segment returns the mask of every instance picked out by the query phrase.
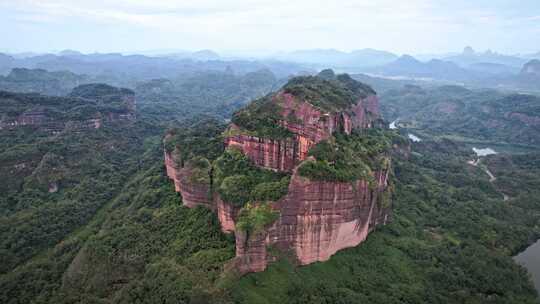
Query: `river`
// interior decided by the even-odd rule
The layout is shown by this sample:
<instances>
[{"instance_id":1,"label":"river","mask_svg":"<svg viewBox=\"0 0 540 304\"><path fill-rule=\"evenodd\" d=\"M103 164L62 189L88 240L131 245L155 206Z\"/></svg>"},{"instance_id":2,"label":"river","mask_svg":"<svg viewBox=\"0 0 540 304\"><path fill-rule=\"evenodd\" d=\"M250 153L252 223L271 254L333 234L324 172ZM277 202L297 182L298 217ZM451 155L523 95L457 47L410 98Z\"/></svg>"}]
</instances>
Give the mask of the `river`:
<instances>
[{"instance_id":1,"label":"river","mask_svg":"<svg viewBox=\"0 0 540 304\"><path fill-rule=\"evenodd\" d=\"M534 244L530 246L524 251L513 258L519 264L525 267L531 275L536 288L540 293L540 240Z\"/></svg>"},{"instance_id":2,"label":"river","mask_svg":"<svg viewBox=\"0 0 540 304\"><path fill-rule=\"evenodd\" d=\"M409 139L410 139L414 142L420 142L421 140L422 139L413 134L409 133L408 135ZM399 118L389 124L389 129L398 129L397 123Z\"/></svg>"}]
</instances>

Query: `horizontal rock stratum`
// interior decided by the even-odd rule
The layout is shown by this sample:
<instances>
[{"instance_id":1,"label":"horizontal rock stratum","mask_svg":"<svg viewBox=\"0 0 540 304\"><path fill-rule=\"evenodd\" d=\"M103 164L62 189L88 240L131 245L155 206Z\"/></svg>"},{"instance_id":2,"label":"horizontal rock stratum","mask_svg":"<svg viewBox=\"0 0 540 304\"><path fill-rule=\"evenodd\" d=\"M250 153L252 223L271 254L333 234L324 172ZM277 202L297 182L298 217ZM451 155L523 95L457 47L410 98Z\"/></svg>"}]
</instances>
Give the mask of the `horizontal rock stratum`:
<instances>
[{"instance_id":1,"label":"horizontal rock stratum","mask_svg":"<svg viewBox=\"0 0 540 304\"><path fill-rule=\"evenodd\" d=\"M359 245L376 226L389 222L391 207L390 154L393 132L382 128L376 93L368 86L354 80L346 74L336 75L330 70L324 70L320 75L292 78L280 91L255 101L233 115L232 122L225 128L216 123L201 123L189 130L181 129L169 131L164 140L166 173L174 182L175 190L182 195L183 204L188 207L202 206L216 210L223 232L236 234L236 258L229 264L240 273L263 271L271 261L292 253L298 264L302 265L327 260L339 250Z\"/></svg>"}]
</instances>

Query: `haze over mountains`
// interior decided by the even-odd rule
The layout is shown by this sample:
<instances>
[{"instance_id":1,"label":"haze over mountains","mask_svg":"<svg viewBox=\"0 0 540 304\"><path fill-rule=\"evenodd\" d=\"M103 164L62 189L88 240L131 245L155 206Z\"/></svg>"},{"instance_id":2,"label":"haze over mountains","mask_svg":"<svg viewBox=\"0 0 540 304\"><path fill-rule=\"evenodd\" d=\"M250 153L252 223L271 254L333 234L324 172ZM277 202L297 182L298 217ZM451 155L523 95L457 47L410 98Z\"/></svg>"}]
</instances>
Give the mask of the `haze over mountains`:
<instances>
[{"instance_id":1,"label":"haze over mountains","mask_svg":"<svg viewBox=\"0 0 540 304\"><path fill-rule=\"evenodd\" d=\"M281 79L296 75L311 74L329 67L341 72L369 74L373 76L443 82L478 87L491 87L514 90L540 91L540 82L536 67L540 52L535 54L513 55L500 54L489 50L482 52L475 51L472 47L465 47L461 53L451 53L435 55L398 55L390 52L372 49L363 49L346 52L333 49L313 49L261 54L245 52L239 53L230 52L223 55L211 50L189 51L178 51L170 50L146 52L146 55L113 53L103 54L99 53L85 54L72 50L65 50L57 53L37 54L28 53L16 54L0 54L0 74L8 75L13 68L42 69L49 71L68 71L95 80L101 80L112 84L133 87L137 81L159 78L180 78L206 71L226 72L241 75L263 69L271 71L276 77ZM19 70L0 81L9 81L22 72Z\"/></svg>"}]
</instances>

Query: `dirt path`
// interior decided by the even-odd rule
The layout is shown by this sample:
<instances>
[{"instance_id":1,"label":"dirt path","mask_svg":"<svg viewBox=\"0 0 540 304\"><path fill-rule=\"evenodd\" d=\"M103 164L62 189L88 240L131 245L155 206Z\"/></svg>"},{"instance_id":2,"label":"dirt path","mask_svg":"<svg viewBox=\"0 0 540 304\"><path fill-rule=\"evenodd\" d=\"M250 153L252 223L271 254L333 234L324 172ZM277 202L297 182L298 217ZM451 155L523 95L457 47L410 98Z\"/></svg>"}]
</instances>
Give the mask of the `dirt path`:
<instances>
[{"instance_id":1,"label":"dirt path","mask_svg":"<svg viewBox=\"0 0 540 304\"><path fill-rule=\"evenodd\" d=\"M497 179L493 173L486 167L488 166L480 166L481 158L477 158L476 160L472 160L467 162L469 164L476 167L481 167L485 173L489 176L489 181L493 184L496 179ZM502 192L494 185L497 190L503 197L503 201L507 201L511 198L510 197Z\"/></svg>"}]
</instances>

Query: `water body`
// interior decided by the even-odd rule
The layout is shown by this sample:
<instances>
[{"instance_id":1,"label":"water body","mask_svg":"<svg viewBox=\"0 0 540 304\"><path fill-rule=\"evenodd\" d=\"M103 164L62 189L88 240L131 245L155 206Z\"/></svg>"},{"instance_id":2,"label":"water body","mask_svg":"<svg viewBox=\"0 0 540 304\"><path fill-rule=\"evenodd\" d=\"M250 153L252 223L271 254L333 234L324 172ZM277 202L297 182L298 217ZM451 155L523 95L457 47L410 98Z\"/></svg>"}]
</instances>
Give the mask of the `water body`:
<instances>
[{"instance_id":1,"label":"water body","mask_svg":"<svg viewBox=\"0 0 540 304\"><path fill-rule=\"evenodd\" d=\"M409 132L408 137L414 142L420 142L421 140L422 139L416 136L417 135L411 134Z\"/></svg>"},{"instance_id":2,"label":"water body","mask_svg":"<svg viewBox=\"0 0 540 304\"><path fill-rule=\"evenodd\" d=\"M519 264L525 267L531 275L536 289L540 292L540 240L534 244L527 248L527 249L513 258Z\"/></svg>"},{"instance_id":3,"label":"water body","mask_svg":"<svg viewBox=\"0 0 540 304\"><path fill-rule=\"evenodd\" d=\"M389 124L389 128L392 129L397 129L396 122L397 124L397 119L395 120Z\"/></svg>"},{"instance_id":4,"label":"water body","mask_svg":"<svg viewBox=\"0 0 540 304\"><path fill-rule=\"evenodd\" d=\"M496 154L498 153L494 150L490 148L477 148L473 147L472 149L479 157L486 156L494 154Z\"/></svg>"}]
</instances>

